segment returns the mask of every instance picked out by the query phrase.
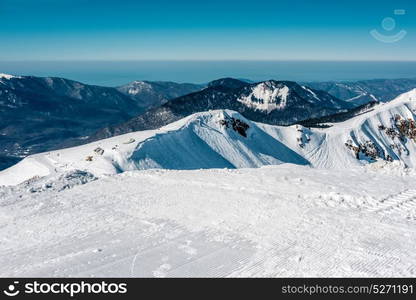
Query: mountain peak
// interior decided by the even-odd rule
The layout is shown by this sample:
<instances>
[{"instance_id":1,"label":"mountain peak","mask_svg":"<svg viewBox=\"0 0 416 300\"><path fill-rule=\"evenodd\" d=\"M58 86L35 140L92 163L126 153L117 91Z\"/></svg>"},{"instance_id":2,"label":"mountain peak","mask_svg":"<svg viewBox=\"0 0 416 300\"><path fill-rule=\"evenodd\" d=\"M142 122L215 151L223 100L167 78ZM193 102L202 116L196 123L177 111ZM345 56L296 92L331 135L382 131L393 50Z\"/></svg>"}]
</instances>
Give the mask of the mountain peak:
<instances>
[{"instance_id":1,"label":"mountain peak","mask_svg":"<svg viewBox=\"0 0 416 300\"><path fill-rule=\"evenodd\" d=\"M152 89L152 85L144 81L140 81L136 80L124 86L124 87L123 91L130 95L136 95L144 90L146 90L148 91Z\"/></svg>"},{"instance_id":2,"label":"mountain peak","mask_svg":"<svg viewBox=\"0 0 416 300\"><path fill-rule=\"evenodd\" d=\"M288 125L311 118L316 118L342 112L352 107L352 105L338 99L323 91L313 90L291 81L280 81L270 80L258 83L248 83L232 78L223 78L210 83L208 87L199 91L176 98L160 106L150 110L120 125L105 128L90 137L90 141L134 131L153 129L158 128L198 112L219 109L228 109L236 111L251 120L276 125Z\"/></svg>"},{"instance_id":3,"label":"mountain peak","mask_svg":"<svg viewBox=\"0 0 416 300\"><path fill-rule=\"evenodd\" d=\"M241 88L247 85L248 85L248 83L237 79L231 78L222 78L217 80L211 81L208 85L208 87L215 87L220 86L229 88L234 89Z\"/></svg>"},{"instance_id":4,"label":"mountain peak","mask_svg":"<svg viewBox=\"0 0 416 300\"><path fill-rule=\"evenodd\" d=\"M282 111L289 107L302 107L306 105L325 107L332 107L338 109L349 108L349 104L341 101L325 92L314 90L305 86L302 86L295 82L291 81L283 81L269 80L258 83L252 84L243 88L243 90L237 101L252 109L269 114L274 111Z\"/></svg>"},{"instance_id":5,"label":"mountain peak","mask_svg":"<svg viewBox=\"0 0 416 300\"><path fill-rule=\"evenodd\" d=\"M258 110L270 112L277 109L280 110L285 109L290 90L288 86L281 82L270 80L253 85L249 94L248 95L244 95L236 100L240 102L247 106Z\"/></svg>"},{"instance_id":6,"label":"mountain peak","mask_svg":"<svg viewBox=\"0 0 416 300\"><path fill-rule=\"evenodd\" d=\"M372 110L339 123L332 123L333 127L318 129L308 128L298 125L281 127L254 122L239 112L226 109L216 109L197 112L177 120L155 130L137 131L74 148L68 148L31 156L10 169L0 173L0 184L13 185L36 176L45 176L66 165L70 161L70 166L80 170L85 170L96 176L103 174L115 174L122 171L159 168L166 169L235 168L257 167L287 163L325 168L343 168L364 165L376 162L386 163L396 161L413 168L416 166L414 139L415 135L413 113L416 108L416 90L412 90L388 104L380 104ZM267 86L266 82L255 86Z\"/></svg>"},{"instance_id":7,"label":"mountain peak","mask_svg":"<svg viewBox=\"0 0 416 300\"><path fill-rule=\"evenodd\" d=\"M116 88L117 90L135 100L138 106L146 109L162 105L172 99L194 92L201 90L203 86L195 84L182 83L178 83L166 81L155 81L137 80Z\"/></svg>"}]
</instances>

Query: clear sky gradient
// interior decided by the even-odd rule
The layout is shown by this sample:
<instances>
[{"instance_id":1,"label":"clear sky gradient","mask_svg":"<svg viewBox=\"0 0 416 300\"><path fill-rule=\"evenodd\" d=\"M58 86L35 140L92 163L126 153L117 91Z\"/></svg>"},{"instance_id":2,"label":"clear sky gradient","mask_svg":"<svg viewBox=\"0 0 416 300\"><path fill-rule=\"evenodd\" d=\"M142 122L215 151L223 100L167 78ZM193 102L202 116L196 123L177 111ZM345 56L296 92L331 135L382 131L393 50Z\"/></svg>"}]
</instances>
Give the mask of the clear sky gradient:
<instances>
[{"instance_id":1,"label":"clear sky gradient","mask_svg":"<svg viewBox=\"0 0 416 300\"><path fill-rule=\"evenodd\" d=\"M367 1L363 0L335 1L314 0L248 1L242 0L178 1L153 0L149 1L81 0L0 0L0 61L15 60L230 60L416 60L416 0ZM389 36L405 29L407 36L397 43L383 43L373 38L369 32L374 29ZM387 17L393 17L397 27L386 31L380 23ZM394 9L406 9L406 15L394 15Z\"/></svg>"}]
</instances>

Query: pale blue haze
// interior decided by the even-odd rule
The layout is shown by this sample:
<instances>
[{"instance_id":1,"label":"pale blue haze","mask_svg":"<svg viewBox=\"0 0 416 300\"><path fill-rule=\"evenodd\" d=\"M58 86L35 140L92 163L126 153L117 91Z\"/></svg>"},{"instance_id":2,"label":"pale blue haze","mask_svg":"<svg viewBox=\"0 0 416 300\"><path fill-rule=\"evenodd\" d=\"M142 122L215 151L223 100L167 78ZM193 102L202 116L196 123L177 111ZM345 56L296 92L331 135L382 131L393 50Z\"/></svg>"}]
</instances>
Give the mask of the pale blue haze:
<instances>
[{"instance_id":1,"label":"pale blue haze","mask_svg":"<svg viewBox=\"0 0 416 300\"><path fill-rule=\"evenodd\" d=\"M223 76L245 77L254 80L273 78L300 80L348 80L376 78L416 77L414 63L391 64L385 61L416 61L416 1L405 0L391 1L336 1L310 0L250 1L242 0L178 1L156 0L151 1L75 0L0 0L0 72L29 75L45 75L62 76L90 83L116 85L135 79L164 80L204 82ZM407 33L405 38L395 43L383 43L373 38L369 32L374 29L389 37L404 29ZM388 17L393 18L396 26L389 31L382 27L382 21ZM340 61L381 61L384 63L337 63ZM406 15L394 15L394 9L405 9Z\"/></svg>"}]
</instances>

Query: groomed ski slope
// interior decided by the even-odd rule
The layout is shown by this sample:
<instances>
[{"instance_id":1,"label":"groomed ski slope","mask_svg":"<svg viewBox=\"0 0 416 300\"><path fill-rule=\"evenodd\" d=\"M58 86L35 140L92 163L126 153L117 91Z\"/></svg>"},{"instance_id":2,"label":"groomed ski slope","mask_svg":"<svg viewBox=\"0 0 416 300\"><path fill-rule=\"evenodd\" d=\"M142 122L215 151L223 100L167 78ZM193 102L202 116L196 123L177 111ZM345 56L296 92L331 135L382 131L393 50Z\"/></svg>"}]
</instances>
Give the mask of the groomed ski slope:
<instances>
[{"instance_id":1,"label":"groomed ski slope","mask_svg":"<svg viewBox=\"0 0 416 300\"><path fill-rule=\"evenodd\" d=\"M135 132L77 147L33 155L14 166L0 173L0 185L15 185L31 178L75 169L87 170L97 176L115 174L127 171L159 168L168 169L252 168L287 163L310 166L320 168L343 169L368 164L368 158L362 157L358 160L352 150L346 147L345 143L351 141L355 146L371 141L384 155L383 160L389 155L393 160L401 162L406 167L416 167L416 144L412 139L394 140L379 128L380 124L387 128L394 126L393 120L397 114L402 118L414 120L416 112L416 90L413 90L388 103L379 104L371 111L341 123L332 124L332 127L324 129L309 129L298 125L287 127L274 126L257 123L248 120L235 111L220 110L198 113L166 126L158 130ZM232 128L231 120L238 120L248 125L245 136ZM93 152L97 149L102 153Z\"/></svg>"},{"instance_id":2,"label":"groomed ski slope","mask_svg":"<svg viewBox=\"0 0 416 300\"><path fill-rule=\"evenodd\" d=\"M222 170L152 170L125 172L96 180L88 173L67 174L56 179L40 180L14 187L0 188L0 277L42 276L111 277L116 276L151 277L304 276L405 276L416 277L416 208L415 173L405 173L399 166L379 164L343 171L314 169L306 166L285 164L254 169Z\"/></svg>"}]
</instances>

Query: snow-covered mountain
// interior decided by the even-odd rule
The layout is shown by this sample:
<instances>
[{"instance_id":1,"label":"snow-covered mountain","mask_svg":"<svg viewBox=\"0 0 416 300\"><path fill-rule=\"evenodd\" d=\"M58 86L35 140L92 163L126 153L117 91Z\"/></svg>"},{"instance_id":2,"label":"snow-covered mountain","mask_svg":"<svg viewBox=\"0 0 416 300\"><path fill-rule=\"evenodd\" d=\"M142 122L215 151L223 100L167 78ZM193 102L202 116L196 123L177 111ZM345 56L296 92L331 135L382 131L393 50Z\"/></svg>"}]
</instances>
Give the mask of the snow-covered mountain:
<instances>
[{"instance_id":1,"label":"snow-covered mountain","mask_svg":"<svg viewBox=\"0 0 416 300\"><path fill-rule=\"evenodd\" d=\"M0 80L9 80L13 78L21 78L21 77L8 74L2 73L0 73Z\"/></svg>"},{"instance_id":2,"label":"snow-covered mountain","mask_svg":"<svg viewBox=\"0 0 416 300\"><path fill-rule=\"evenodd\" d=\"M230 78L213 81L204 90L177 98L157 108L148 111L122 124L105 128L94 135L91 140L96 140L133 131L155 129L181 119L194 113L217 109L228 109L236 111L251 120L276 125L283 125L292 124L302 120L329 115L350 109L352 105L338 99L325 92L316 90L288 81L277 81L273 80L257 83L249 83Z\"/></svg>"},{"instance_id":3,"label":"snow-covered mountain","mask_svg":"<svg viewBox=\"0 0 416 300\"><path fill-rule=\"evenodd\" d=\"M228 110L218 110L194 114L183 119L156 130L138 131L73 148L33 155L14 166L0 173L0 184L8 185L22 182L36 176L43 176L70 170L85 170L97 176L133 170L154 169L248 168L287 163L323 168L343 169L377 162L385 164L395 161L405 167L416 167L416 132L415 125L416 101L416 90L413 90L386 104L379 104L367 112L346 121L332 124L330 128L314 129L297 125L282 127L253 122L236 112Z\"/></svg>"},{"instance_id":4,"label":"snow-covered mountain","mask_svg":"<svg viewBox=\"0 0 416 300\"><path fill-rule=\"evenodd\" d=\"M329 124L329 128L306 128L299 125L284 127L252 122L233 110L215 110L194 114L156 130L134 132L76 147L32 155L0 174L0 277L230 277L317 277L415 277L416 253L414 249L416 233L415 142L416 89L388 103L379 104L346 121Z\"/></svg>"},{"instance_id":5,"label":"snow-covered mountain","mask_svg":"<svg viewBox=\"0 0 416 300\"><path fill-rule=\"evenodd\" d=\"M82 144L89 135L104 127L117 124L126 121L152 107L157 106L169 99L185 94L201 87L190 85L158 82L152 83L143 83L141 91L138 82L130 85L126 93L121 92L128 87L114 88L89 85L67 79L50 77L16 76L4 74L0 74L0 170L14 163L20 158L35 153L77 144Z\"/></svg>"},{"instance_id":6,"label":"snow-covered mountain","mask_svg":"<svg viewBox=\"0 0 416 300\"><path fill-rule=\"evenodd\" d=\"M229 168L257 167L287 162L306 165L308 162L295 152L268 134L256 123L248 120L236 112L225 110L219 110L195 114L156 130L142 131L127 134L72 148L37 154L28 157L16 165L0 173L0 184L10 184L20 182L36 176L44 176L61 171L73 169L87 170L98 176L104 174L113 174L130 170L157 168L176 169Z\"/></svg>"},{"instance_id":7,"label":"snow-covered mountain","mask_svg":"<svg viewBox=\"0 0 416 300\"><path fill-rule=\"evenodd\" d=\"M158 81L133 81L133 82L119 87L116 89L124 94L136 100L138 106L144 109L148 109L153 107L157 107L167 102L172 99L194 92L198 91L204 88L204 85L193 84L187 83L181 83Z\"/></svg>"},{"instance_id":8,"label":"snow-covered mountain","mask_svg":"<svg viewBox=\"0 0 416 300\"><path fill-rule=\"evenodd\" d=\"M329 168L336 167L349 166L357 163L364 164L368 162L382 161L386 162L399 161L405 166L413 168L416 167L416 89L406 93L387 103L380 103L365 113L343 122L331 124L333 126L328 128L319 130L314 129L316 139L312 138L317 145L305 157L314 162L314 166Z\"/></svg>"},{"instance_id":9,"label":"snow-covered mountain","mask_svg":"<svg viewBox=\"0 0 416 300\"><path fill-rule=\"evenodd\" d=\"M352 82L347 81L337 82L308 82L304 84L319 90L323 90L340 99L351 103L357 106L373 101L386 102L396 98L397 96L410 90L416 88L416 79L376 79L374 80L367 80Z\"/></svg>"},{"instance_id":10,"label":"snow-covered mountain","mask_svg":"<svg viewBox=\"0 0 416 300\"><path fill-rule=\"evenodd\" d=\"M23 157L30 154L62 147L71 142L82 142L82 138L92 133L102 127L121 122L130 118L143 111L137 106L135 101L112 88L87 85L74 81L60 78L4 75L0 76L0 155L2 163L0 169L2 169L15 161L19 157Z\"/></svg>"}]
</instances>

